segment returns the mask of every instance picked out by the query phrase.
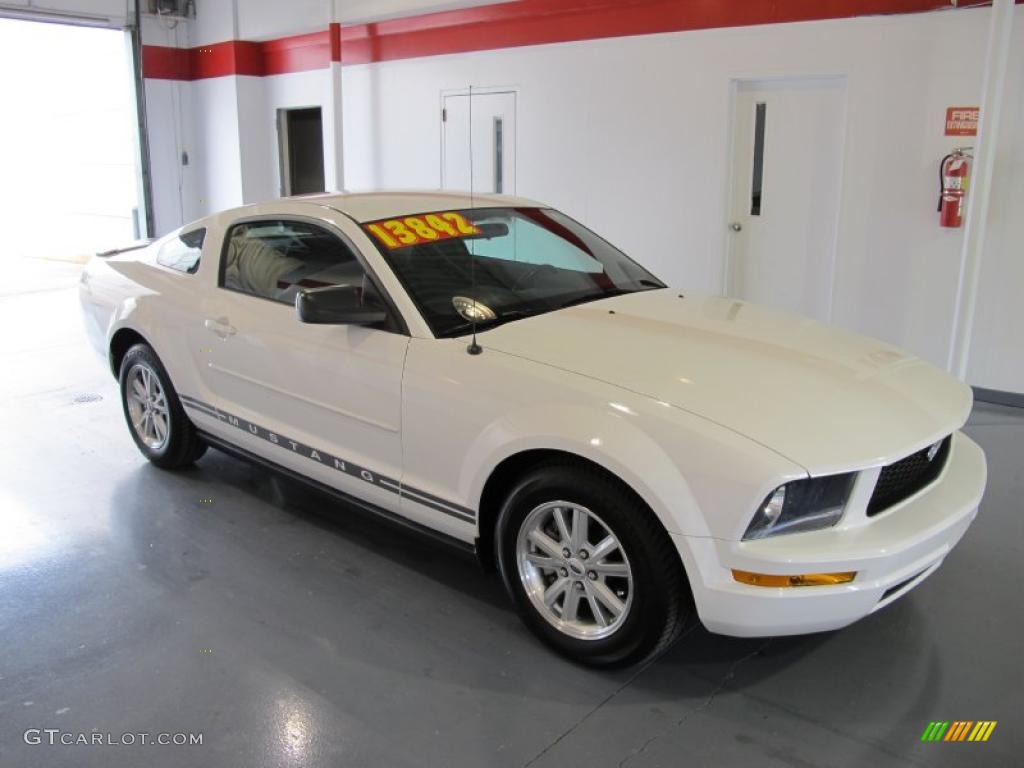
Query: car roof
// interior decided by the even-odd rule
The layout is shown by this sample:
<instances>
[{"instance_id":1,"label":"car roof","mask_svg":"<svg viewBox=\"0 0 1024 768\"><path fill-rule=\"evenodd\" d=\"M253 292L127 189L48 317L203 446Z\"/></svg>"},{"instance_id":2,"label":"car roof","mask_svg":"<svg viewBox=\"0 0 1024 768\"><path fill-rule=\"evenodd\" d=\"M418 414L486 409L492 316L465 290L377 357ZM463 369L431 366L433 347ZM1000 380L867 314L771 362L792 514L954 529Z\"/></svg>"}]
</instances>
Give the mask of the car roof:
<instances>
[{"instance_id":1,"label":"car roof","mask_svg":"<svg viewBox=\"0 0 1024 768\"><path fill-rule=\"evenodd\" d=\"M327 193L285 198L291 201L324 205L342 212L361 223L403 215L474 208L499 207L544 207L539 203L525 198L491 194L474 194L437 190L417 191L390 191L355 193Z\"/></svg>"}]
</instances>

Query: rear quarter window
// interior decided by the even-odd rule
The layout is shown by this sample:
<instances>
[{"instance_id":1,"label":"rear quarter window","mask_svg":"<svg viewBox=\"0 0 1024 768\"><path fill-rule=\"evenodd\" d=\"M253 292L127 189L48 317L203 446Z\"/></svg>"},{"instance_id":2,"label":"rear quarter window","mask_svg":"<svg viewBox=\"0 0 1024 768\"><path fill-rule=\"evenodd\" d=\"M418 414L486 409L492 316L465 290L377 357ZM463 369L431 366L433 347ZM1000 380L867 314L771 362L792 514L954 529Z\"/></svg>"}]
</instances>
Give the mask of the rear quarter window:
<instances>
[{"instance_id":1,"label":"rear quarter window","mask_svg":"<svg viewBox=\"0 0 1024 768\"><path fill-rule=\"evenodd\" d=\"M157 263L165 267L189 274L194 274L198 268L206 232L206 228L199 228L179 235L170 239L160 247L156 259Z\"/></svg>"}]
</instances>

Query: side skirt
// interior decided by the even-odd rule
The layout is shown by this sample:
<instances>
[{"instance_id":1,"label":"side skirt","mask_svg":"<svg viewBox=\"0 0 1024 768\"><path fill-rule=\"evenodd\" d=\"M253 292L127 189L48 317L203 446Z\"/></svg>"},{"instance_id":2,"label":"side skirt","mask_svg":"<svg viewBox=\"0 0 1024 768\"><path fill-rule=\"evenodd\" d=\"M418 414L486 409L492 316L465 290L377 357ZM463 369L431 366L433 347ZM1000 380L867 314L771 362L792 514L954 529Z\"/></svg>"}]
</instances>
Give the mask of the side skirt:
<instances>
[{"instance_id":1,"label":"side skirt","mask_svg":"<svg viewBox=\"0 0 1024 768\"><path fill-rule=\"evenodd\" d=\"M293 480L333 498L362 512L371 514L388 522L434 540L457 550L476 559L476 546L403 517L383 508L339 490L274 462L202 430L197 430L201 438L210 445L229 455L265 468L289 479Z\"/></svg>"}]
</instances>

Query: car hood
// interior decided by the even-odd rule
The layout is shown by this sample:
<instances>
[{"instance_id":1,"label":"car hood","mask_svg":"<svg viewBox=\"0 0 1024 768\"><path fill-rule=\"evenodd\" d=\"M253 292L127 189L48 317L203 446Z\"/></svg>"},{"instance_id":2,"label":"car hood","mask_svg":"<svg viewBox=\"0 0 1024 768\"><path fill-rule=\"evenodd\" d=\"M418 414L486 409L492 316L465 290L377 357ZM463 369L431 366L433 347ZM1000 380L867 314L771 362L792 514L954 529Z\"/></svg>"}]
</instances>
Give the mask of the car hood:
<instances>
[{"instance_id":1,"label":"car hood","mask_svg":"<svg viewBox=\"0 0 1024 768\"><path fill-rule=\"evenodd\" d=\"M963 426L973 401L969 387L935 367L888 344L781 311L729 298L680 296L672 290L657 290L614 297L505 324L480 335L482 346L583 375L667 403L720 424L782 454L816 475L887 463L902 457Z\"/></svg>"}]
</instances>

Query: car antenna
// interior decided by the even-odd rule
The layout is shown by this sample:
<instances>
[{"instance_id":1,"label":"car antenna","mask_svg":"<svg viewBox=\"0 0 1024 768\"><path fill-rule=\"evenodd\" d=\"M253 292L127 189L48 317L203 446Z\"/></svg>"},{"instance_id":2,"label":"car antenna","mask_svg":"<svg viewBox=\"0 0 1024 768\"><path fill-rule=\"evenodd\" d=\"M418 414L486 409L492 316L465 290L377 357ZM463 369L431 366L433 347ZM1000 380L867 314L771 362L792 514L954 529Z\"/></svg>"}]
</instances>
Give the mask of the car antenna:
<instances>
[{"instance_id":1,"label":"car antenna","mask_svg":"<svg viewBox=\"0 0 1024 768\"><path fill-rule=\"evenodd\" d=\"M472 332L472 339L466 350L471 355L479 355L483 350L477 342L477 297L475 277L475 242L471 237L470 242L471 292L472 306L470 316ZM469 105L468 109L469 121L469 163L470 183L469 187L470 195L470 207L471 211L475 209L474 190L473 153L472 145L473 137L472 108L472 84L468 89L468 97Z\"/></svg>"}]
</instances>

